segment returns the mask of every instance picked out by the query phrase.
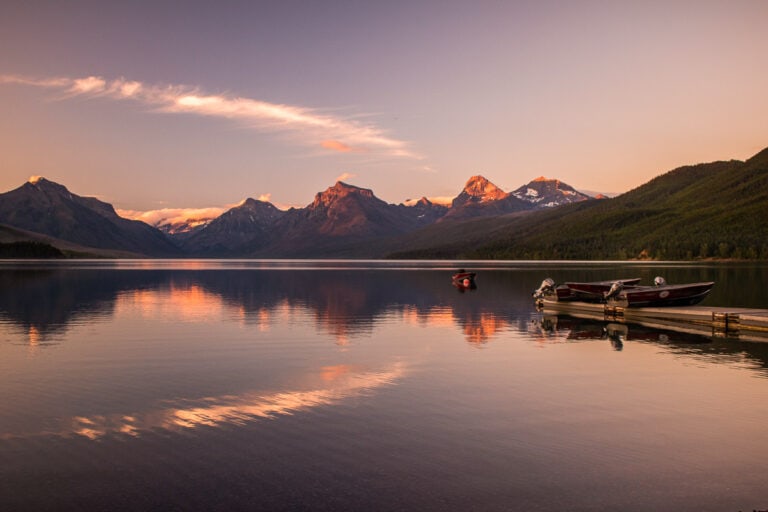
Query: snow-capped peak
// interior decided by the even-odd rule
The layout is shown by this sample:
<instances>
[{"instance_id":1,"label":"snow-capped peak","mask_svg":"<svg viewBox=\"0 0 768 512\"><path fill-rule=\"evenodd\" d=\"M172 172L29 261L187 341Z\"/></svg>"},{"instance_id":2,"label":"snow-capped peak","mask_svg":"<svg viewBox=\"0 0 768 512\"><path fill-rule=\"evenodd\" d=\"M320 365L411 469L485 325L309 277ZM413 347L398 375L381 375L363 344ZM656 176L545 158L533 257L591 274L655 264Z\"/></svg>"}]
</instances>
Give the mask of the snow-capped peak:
<instances>
[{"instance_id":1,"label":"snow-capped peak","mask_svg":"<svg viewBox=\"0 0 768 512\"><path fill-rule=\"evenodd\" d=\"M536 205L539 208L548 208L589 199L589 196L578 192L570 186L557 179L551 179L541 176L512 192L515 197L529 202Z\"/></svg>"}]
</instances>

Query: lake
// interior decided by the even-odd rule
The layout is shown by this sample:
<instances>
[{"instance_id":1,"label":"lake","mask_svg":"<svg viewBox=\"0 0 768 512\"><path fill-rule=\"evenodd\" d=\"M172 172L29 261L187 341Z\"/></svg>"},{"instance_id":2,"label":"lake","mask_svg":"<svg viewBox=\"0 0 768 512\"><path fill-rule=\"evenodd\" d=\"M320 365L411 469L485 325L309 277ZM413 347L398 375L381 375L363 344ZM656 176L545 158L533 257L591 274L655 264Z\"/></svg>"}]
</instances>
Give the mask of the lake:
<instances>
[{"instance_id":1,"label":"lake","mask_svg":"<svg viewBox=\"0 0 768 512\"><path fill-rule=\"evenodd\" d=\"M768 264L699 264L661 263L164 260L104 261L0 261L0 510L70 511L125 510L507 510L736 511L768 508L768 343L547 315L537 312L530 294L546 276L561 281L640 277L647 283L660 274L671 283L713 280L717 284L703 305L768 308ZM478 271L477 289L462 293L451 286L450 275L458 266Z\"/></svg>"}]
</instances>

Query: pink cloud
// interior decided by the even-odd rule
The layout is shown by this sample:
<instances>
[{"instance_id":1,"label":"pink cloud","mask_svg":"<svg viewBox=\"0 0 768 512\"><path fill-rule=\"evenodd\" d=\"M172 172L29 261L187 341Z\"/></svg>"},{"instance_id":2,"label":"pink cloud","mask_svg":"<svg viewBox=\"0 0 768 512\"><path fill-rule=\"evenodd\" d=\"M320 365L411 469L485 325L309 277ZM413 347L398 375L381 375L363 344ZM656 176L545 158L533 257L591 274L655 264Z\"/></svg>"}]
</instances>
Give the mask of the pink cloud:
<instances>
[{"instance_id":1,"label":"pink cloud","mask_svg":"<svg viewBox=\"0 0 768 512\"><path fill-rule=\"evenodd\" d=\"M341 142L336 140L326 140L321 142L321 146L326 149L344 153L353 151L352 147Z\"/></svg>"},{"instance_id":2,"label":"pink cloud","mask_svg":"<svg viewBox=\"0 0 768 512\"><path fill-rule=\"evenodd\" d=\"M126 210L117 210L117 213L122 217L134 220L139 220L156 227L163 225L178 225L187 224L192 226L207 223L224 213L229 207L208 207L206 208L166 208L146 211Z\"/></svg>"}]
</instances>

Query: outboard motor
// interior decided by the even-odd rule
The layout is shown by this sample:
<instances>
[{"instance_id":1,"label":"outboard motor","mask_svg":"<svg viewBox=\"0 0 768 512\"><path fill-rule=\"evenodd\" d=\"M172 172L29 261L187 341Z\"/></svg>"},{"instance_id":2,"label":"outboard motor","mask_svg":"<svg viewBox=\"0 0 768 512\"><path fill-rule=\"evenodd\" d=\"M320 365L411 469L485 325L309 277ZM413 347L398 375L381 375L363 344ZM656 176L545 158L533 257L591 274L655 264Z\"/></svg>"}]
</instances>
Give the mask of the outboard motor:
<instances>
[{"instance_id":1,"label":"outboard motor","mask_svg":"<svg viewBox=\"0 0 768 512\"><path fill-rule=\"evenodd\" d=\"M555 284L554 280L550 278L545 278L542 282L539 288L536 290L532 294L535 299L542 299L546 292L554 290Z\"/></svg>"},{"instance_id":2,"label":"outboard motor","mask_svg":"<svg viewBox=\"0 0 768 512\"><path fill-rule=\"evenodd\" d=\"M662 277L660 276L658 276L654 278L654 285L657 286L663 286L667 284L666 280Z\"/></svg>"},{"instance_id":3,"label":"outboard motor","mask_svg":"<svg viewBox=\"0 0 768 512\"><path fill-rule=\"evenodd\" d=\"M607 299L615 297L622 291L624 287L622 282L617 281L612 283L610 288L605 294L604 298Z\"/></svg>"}]
</instances>

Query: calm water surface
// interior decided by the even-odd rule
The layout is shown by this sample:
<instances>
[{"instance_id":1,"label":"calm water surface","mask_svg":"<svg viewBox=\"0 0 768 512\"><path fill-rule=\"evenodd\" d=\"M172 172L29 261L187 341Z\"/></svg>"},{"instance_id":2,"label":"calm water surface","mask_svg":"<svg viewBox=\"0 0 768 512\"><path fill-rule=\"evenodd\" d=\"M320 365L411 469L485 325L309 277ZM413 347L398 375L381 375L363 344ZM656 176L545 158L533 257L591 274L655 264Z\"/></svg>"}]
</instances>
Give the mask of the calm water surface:
<instances>
[{"instance_id":1,"label":"calm water surface","mask_svg":"<svg viewBox=\"0 0 768 512\"><path fill-rule=\"evenodd\" d=\"M719 265L576 263L213 261L93 261L85 262L0 262L0 510L623 510L739 511L768 508L768 344L537 313L529 295L545 276L560 281L665 276L669 282L717 281L706 305L768 308L768 265ZM478 271L478 289L462 294L450 285L450 275L457 264Z\"/></svg>"}]
</instances>

